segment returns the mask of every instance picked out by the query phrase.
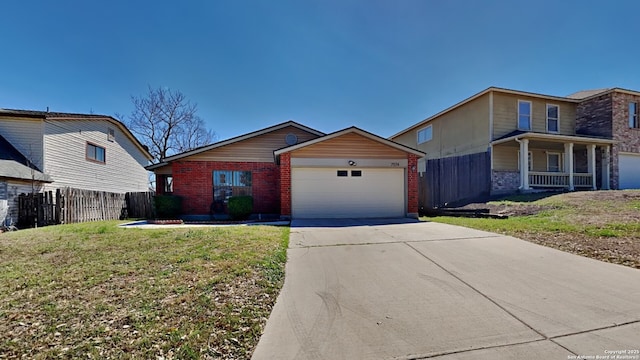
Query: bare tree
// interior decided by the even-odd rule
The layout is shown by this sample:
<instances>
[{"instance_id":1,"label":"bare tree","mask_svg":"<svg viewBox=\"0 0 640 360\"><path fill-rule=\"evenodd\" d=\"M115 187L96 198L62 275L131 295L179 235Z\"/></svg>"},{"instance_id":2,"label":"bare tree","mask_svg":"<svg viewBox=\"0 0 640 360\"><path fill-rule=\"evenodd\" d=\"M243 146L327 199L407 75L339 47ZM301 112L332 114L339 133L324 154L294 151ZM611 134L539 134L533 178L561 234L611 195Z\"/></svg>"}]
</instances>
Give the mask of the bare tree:
<instances>
[{"instance_id":1,"label":"bare tree","mask_svg":"<svg viewBox=\"0 0 640 360\"><path fill-rule=\"evenodd\" d=\"M154 158L154 162L161 162L165 157L211 143L215 138L215 133L206 127L203 119L196 115L197 105L188 100L180 91L173 91L169 89L160 87L156 89L149 86L147 94L139 97L131 96L134 109L125 124L148 148Z\"/></svg>"}]
</instances>

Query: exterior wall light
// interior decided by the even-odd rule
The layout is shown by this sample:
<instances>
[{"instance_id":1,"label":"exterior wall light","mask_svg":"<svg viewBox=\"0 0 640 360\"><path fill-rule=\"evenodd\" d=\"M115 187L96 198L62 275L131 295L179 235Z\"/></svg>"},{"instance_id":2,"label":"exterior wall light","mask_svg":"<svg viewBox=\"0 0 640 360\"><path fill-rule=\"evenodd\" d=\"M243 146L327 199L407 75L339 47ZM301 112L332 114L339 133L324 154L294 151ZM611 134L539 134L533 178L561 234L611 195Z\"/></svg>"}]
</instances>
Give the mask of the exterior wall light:
<instances>
[{"instance_id":1,"label":"exterior wall light","mask_svg":"<svg viewBox=\"0 0 640 360\"><path fill-rule=\"evenodd\" d=\"M351 160L349 160L348 163L349 166L356 166L357 164L355 161Z\"/></svg>"}]
</instances>

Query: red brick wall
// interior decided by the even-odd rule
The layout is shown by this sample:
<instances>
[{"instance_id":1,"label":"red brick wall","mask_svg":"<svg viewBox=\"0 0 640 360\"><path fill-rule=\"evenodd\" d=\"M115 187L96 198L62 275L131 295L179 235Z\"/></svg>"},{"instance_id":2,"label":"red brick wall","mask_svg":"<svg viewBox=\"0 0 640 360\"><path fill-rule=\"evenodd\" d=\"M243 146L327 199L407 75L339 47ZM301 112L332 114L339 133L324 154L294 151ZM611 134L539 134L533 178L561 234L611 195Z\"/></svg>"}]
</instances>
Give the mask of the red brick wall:
<instances>
[{"instance_id":1,"label":"red brick wall","mask_svg":"<svg viewBox=\"0 0 640 360\"><path fill-rule=\"evenodd\" d=\"M156 193L157 195L161 195L164 194L164 187L166 175L161 174L157 174L155 175L156 181Z\"/></svg>"},{"instance_id":2,"label":"red brick wall","mask_svg":"<svg viewBox=\"0 0 640 360\"><path fill-rule=\"evenodd\" d=\"M407 179L407 192L408 196L407 203L407 213L413 213L417 214L419 206L418 203L418 173L417 169L418 163L418 156L414 154L408 154Z\"/></svg>"},{"instance_id":3,"label":"red brick wall","mask_svg":"<svg viewBox=\"0 0 640 360\"><path fill-rule=\"evenodd\" d=\"M213 170L252 171L252 193L254 200L254 213L271 213L276 214L280 213L280 172L276 163L248 162L189 161L178 161L173 164L173 195L183 196L183 214L188 215L202 215L209 214L211 205L213 201Z\"/></svg>"},{"instance_id":4,"label":"red brick wall","mask_svg":"<svg viewBox=\"0 0 640 360\"><path fill-rule=\"evenodd\" d=\"M280 190L281 215L287 216L291 216L291 174L290 157L290 153L285 153L280 155L280 180L281 178Z\"/></svg>"}]
</instances>

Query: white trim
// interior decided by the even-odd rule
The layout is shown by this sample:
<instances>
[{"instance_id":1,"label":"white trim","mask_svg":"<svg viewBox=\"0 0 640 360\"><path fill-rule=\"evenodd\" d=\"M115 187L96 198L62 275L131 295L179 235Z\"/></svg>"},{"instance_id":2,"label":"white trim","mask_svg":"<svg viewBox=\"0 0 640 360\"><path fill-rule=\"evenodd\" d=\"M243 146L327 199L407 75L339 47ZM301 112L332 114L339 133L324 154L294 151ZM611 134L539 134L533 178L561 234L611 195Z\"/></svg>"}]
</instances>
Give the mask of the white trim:
<instances>
[{"instance_id":1,"label":"white trim","mask_svg":"<svg viewBox=\"0 0 640 360\"><path fill-rule=\"evenodd\" d=\"M517 128L518 130L527 131L531 131L532 129L533 108L532 101L519 99L517 101ZM522 128L520 125L520 115L521 117L520 108L520 104L523 103L528 103L529 107L529 127L527 128Z\"/></svg>"},{"instance_id":2,"label":"white trim","mask_svg":"<svg viewBox=\"0 0 640 360\"><path fill-rule=\"evenodd\" d=\"M432 124L418 130L416 133L416 137L417 143L418 145L431 141L433 138L433 128ZM428 129L431 129L431 132L429 138L423 141L420 141L420 132L425 131Z\"/></svg>"},{"instance_id":3,"label":"white trim","mask_svg":"<svg viewBox=\"0 0 640 360\"><path fill-rule=\"evenodd\" d=\"M561 152L555 152L547 151L546 153L547 165L546 163L547 172L564 172L563 165L563 156ZM550 169L549 158L550 155L557 155L558 157L558 169L557 171L553 171Z\"/></svg>"},{"instance_id":4,"label":"white trim","mask_svg":"<svg viewBox=\"0 0 640 360\"><path fill-rule=\"evenodd\" d=\"M546 113L546 124L545 122L546 132L549 133L556 134L560 132L560 106L557 104L550 103L546 103L545 109ZM549 109L550 105L557 108L557 116L555 120L556 120L557 124L557 129L558 130L554 131L549 130Z\"/></svg>"}]
</instances>

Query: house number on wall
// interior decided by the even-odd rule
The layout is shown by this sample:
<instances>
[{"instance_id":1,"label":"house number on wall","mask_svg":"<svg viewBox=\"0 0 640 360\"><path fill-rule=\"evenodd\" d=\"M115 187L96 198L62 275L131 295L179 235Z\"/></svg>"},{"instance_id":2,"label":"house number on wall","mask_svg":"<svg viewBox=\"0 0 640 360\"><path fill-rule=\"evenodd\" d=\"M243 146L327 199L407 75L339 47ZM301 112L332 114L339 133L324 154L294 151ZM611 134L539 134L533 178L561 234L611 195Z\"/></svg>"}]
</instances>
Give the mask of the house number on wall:
<instances>
[{"instance_id":1,"label":"house number on wall","mask_svg":"<svg viewBox=\"0 0 640 360\"><path fill-rule=\"evenodd\" d=\"M400 165L400 163L398 162L391 162L390 165L392 167L399 167Z\"/></svg>"}]
</instances>

